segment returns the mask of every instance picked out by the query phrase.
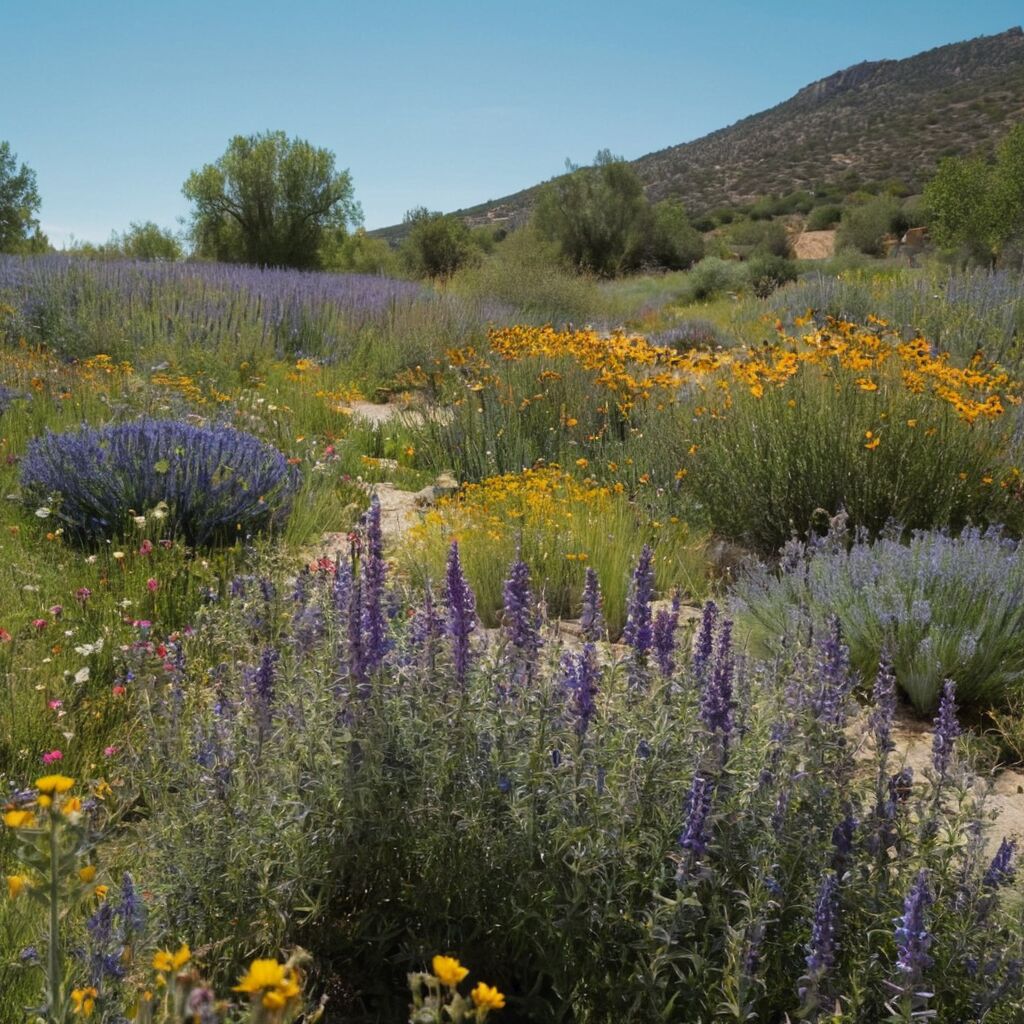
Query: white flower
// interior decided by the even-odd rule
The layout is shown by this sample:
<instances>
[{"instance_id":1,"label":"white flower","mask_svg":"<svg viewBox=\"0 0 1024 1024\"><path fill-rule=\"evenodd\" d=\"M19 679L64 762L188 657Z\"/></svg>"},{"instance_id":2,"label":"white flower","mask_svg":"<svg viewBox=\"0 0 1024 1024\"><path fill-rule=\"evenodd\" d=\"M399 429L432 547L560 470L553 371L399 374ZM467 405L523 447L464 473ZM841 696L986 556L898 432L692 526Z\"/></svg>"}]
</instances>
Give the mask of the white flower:
<instances>
[{"instance_id":1,"label":"white flower","mask_svg":"<svg viewBox=\"0 0 1024 1024\"><path fill-rule=\"evenodd\" d=\"M35 516L41 519L47 519L51 514L51 509L47 507L40 507L35 510Z\"/></svg>"},{"instance_id":2,"label":"white flower","mask_svg":"<svg viewBox=\"0 0 1024 1024\"><path fill-rule=\"evenodd\" d=\"M133 517L133 521L137 527L144 527L146 524L146 517L143 515L140 515Z\"/></svg>"},{"instance_id":3,"label":"white flower","mask_svg":"<svg viewBox=\"0 0 1024 1024\"><path fill-rule=\"evenodd\" d=\"M88 681L90 677L90 668L86 666L77 671L74 676L74 682L78 684L82 684Z\"/></svg>"}]
</instances>

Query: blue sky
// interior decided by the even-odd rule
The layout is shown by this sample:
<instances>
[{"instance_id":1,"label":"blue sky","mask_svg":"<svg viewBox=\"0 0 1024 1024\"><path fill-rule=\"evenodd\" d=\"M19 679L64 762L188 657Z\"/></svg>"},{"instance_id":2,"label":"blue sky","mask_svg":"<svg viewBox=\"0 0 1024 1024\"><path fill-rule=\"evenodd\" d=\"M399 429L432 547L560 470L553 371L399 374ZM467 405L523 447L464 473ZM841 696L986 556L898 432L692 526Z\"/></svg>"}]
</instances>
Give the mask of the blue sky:
<instances>
[{"instance_id":1,"label":"blue sky","mask_svg":"<svg viewBox=\"0 0 1024 1024\"><path fill-rule=\"evenodd\" d=\"M863 59L900 58L945 43L1004 30L1024 20L1020 1L862 0L858 3L619 2L466 1L360 3L293 0L231 2L0 0L5 55L0 65L0 135L37 174L43 228L58 246L71 237L100 242L132 221L152 220L169 227L189 211L180 189L189 172L222 154L231 135L279 129L335 151L339 168L349 168L369 229L396 222L413 205L449 211L501 196L560 173L567 157L586 164L601 147L630 158L702 135L787 98L801 86Z\"/></svg>"}]
</instances>

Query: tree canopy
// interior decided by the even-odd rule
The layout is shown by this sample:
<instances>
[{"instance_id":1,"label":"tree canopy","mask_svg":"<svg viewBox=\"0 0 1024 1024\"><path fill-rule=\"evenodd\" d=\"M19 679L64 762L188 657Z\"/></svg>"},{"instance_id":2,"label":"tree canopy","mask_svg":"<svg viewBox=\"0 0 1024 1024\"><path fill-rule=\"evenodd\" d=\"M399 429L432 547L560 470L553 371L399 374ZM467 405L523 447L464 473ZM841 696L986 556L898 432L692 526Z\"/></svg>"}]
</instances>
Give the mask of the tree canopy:
<instances>
[{"instance_id":1,"label":"tree canopy","mask_svg":"<svg viewBox=\"0 0 1024 1024\"><path fill-rule=\"evenodd\" d=\"M409 271L417 276L436 278L449 277L470 258L474 251L471 231L459 217L430 211L423 207L417 207L407 212L403 221L410 227L402 246L401 253Z\"/></svg>"},{"instance_id":2,"label":"tree canopy","mask_svg":"<svg viewBox=\"0 0 1024 1024\"><path fill-rule=\"evenodd\" d=\"M633 168L622 158L602 149L596 156L593 166L581 168L567 162L568 173L544 185L540 191L534 214L534 223L542 236L558 244L563 258L579 269L604 277L612 277L652 264L675 269L685 268L703 255L703 244L679 203L665 202L652 207Z\"/></svg>"},{"instance_id":3,"label":"tree canopy","mask_svg":"<svg viewBox=\"0 0 1024 1024\"><path fill-rule=\"evenodd\" d=\"M997 149L995 160L948 158L940 162L936 175L925 187L924 198L930 217L930 230L936 243L947 250L960 250L984 263L996 263L1012 245L1020 246L1024 241L1024 124L1016 126L1003 140Z\"/></svg>"},{"instance_id":4,"label":"tree canopy","mask_svg":"<svg viewBox=\"0 0 1024 1024\"><path fill-rule=\"evenodd\" d=\"M46 250L47 242L34 215L39 208L40 200L34 171L23 163L19 167L17 159L8 142L0 140L0 252L26 252Z\"/></svg>"},{"instance_id":5,"label":"tree canopy","mask_svg":"<svg viewBox=\"0 0 1024 1024\"><path fill-rule=\"evenodd\" d=\"M183 194L194 204L192 232L198 255L225 261L302 268L317 268L325 232L361 223L361 211L355 200L349 171L336 171L334 153L279 131L232 138L220 159L192 173L183 186Z\"/></svg>"}]
</instances>

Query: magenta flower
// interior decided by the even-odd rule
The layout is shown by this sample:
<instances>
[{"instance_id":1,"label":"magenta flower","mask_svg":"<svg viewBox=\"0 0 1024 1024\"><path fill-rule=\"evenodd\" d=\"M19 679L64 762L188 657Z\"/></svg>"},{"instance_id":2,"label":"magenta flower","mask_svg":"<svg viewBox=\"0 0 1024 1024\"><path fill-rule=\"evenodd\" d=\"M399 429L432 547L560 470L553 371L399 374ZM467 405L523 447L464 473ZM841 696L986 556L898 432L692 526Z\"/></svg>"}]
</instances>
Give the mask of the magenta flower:
<instances>
[{"instance_id":1,"label":"magenta flower","mask_svg":"<svg viewBox=\"0 0 1024 1024\"><path fill-rule=\"evenodd\" d=\"M42 755L42 760L45 765L50 765L58 761L62 760L63 756L62 751L58 749L55 749Z\"/></svg>"}]
</instances>

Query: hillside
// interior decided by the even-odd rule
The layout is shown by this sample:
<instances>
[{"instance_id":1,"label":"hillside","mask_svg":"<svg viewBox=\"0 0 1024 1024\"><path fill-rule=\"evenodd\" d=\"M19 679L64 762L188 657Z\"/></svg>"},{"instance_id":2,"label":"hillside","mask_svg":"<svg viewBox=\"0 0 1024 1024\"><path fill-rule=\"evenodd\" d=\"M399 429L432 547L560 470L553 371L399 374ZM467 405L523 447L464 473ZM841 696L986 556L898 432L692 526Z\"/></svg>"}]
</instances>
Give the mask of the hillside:
<instances>
[{"instance_id":1,"label":"hillside","mask_svg":"<svg viewBox=\"0 0 1024 1024\"><path fill-rule=\"evenodd\" d=\"M900 179L914 192L928 179L940 157L988 150L1014 124L1024 119L1024 31L1018 27L1001 34L939 47L902 60L865 61L806 86L785 102L696 140L645 155L632 162L652 199L681 198L693 215L722 205L748 202L760 196L825 185ZM527 213L536 190L535 186L501 199L455 212L474 225L514 221ZM390 239L402 236L402 227L397 226L373 232Z\"/></svg>"}]
</instances>

